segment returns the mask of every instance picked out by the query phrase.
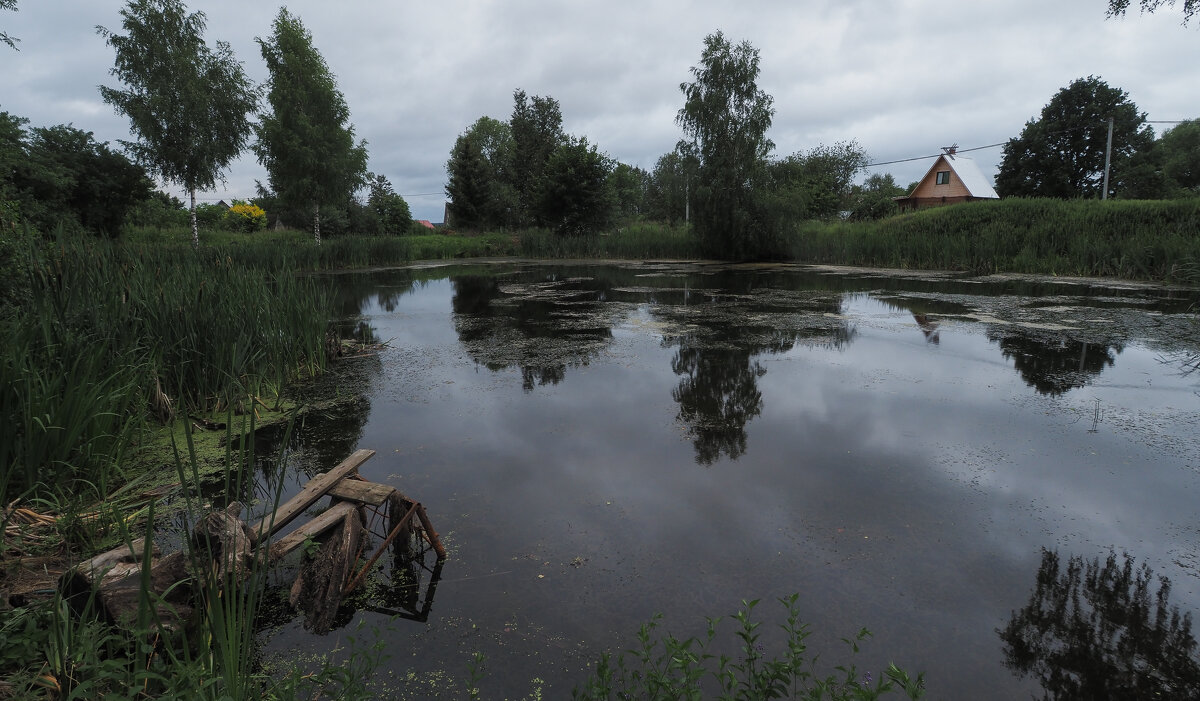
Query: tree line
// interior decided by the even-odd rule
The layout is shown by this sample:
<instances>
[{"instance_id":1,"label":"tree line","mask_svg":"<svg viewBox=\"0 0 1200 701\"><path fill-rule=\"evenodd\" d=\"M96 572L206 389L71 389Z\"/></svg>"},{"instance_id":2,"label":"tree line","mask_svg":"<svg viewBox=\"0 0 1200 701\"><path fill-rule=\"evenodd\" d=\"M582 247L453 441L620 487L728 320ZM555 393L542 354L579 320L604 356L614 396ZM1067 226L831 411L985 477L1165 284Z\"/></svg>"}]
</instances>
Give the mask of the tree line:
<instances>
[{"instance_id":1,"label":"tree line","mask_svg":"<svg viewBox=\"0 0 1200 701\"><path fill-rule=\"evenodd\" d=\"M226 42L216 41L214 50L204 41L205 17L202 12L188 13L181 0L131 0L121 12L124 34L97 28L117 54L113 74L126 86L122 89L101 86L103 99L128 116L137 141L124 144L132 154L155 174L188 190L191 200L193 245L198 245L195 190L211 188L254 135L253 151L267 172L268 186L259 185L259 196L286 216L308 211L316 242L320 243L322 205L343 204L368 181L366 141L356 139L347 104L330 69L300 19L281 7L268 37L257 39L269 76L262 89L252 84ZM404 225L409 218L407 207L383 177L373 175L369 205L383 225ZM259 111L259 98L264 90L268 109Z\"/></svg>"},{"instance_id":2,"label":"tree line","mask_svg":"<svg viewBox=\"0 0 1200 701\"><path fill-rule=\"evenodd\" d=\"M273 220L311 228L319 244L323 222L337 232L408 233L412 226L410 209L385 176L368 172L366 141L356 139L348 108L331 71L300 19L281 7L268 37L257 39L269 75L265 86L253 85L226 41L205 41L206 18L203 12L189 12L180 0L130 0L121 11L121 31L96 28L116 54L112 73L122 86L99 86L102 98L129 119L134 141L121 141L123 153L95 141L92 134L67 125L26 129L27 119L0 112L0 220L5 229L24 224L44 232L58 226L114 236L131 215L136 222L174 223L183 203L153 190L152 175L187 191L193 244L198 244L198 225L219 215L212 206L196 205L196 191L214 188L234 160L249 147L267 171L267 184L259 183L255 205L266 208ZM14 0L0 0L0 8L15 9ZM15 47L15 39L0 34L0 41Z\"/></svg>"},{"instance_id":3,"label":"tree line","mask_svg":"<svg viewBox=\"0 0 1200 701\"><path fill-rule=\"evenodd\" d=\"M1017 196L1068 199L1082 198L1167 199L1200 195L1200 121L1184 120L1157 138L1146 117L1123 89L1112 87L1096 76L1077 79L1056 93L1037 117L1026 122L1020 134L1004 144L1003 155L996 178L996 191L1003 197ZM1108 167L1107 192L1105 188L1106 163Z\"/></svg>"},{"instance_id":4,"label":"tree line","mask_svg":"<svg viewBox=\"0 0 1200 701\"><path fill-rule=\"evenodd\" d=\"M685 134L674 150L660 157L651 172L613 160L584 138L564 134L560 106L555 99L514 92L514 109L507 123L484 115L458 137L447 162L449 210L455 225L470 229L545 227L562 234L595 233L615 223L638 217L674 224L684 218L692 222L705 254L735 259L780 257L786 249L786 239L800 221L816 219L877 219L897 214L895 198L909 193L917 183L901 188L890 174L877 172L856 185L855 178L867 167L868 156L854 140L777 157L767 133L774 117L773 98L758 87L759 51L747 42L733 43L719 31L706 37L699 63L691 68L691 80L679 85L685 101L675 120ZM1125 92L1095 77L1077 79L1053 97L1042 113L1006 144L996 180L997 191L1005 197L1164 199L1200 195L1200 122L1186 120L1158 137ZM1129 0L1110 0L1109 16L1124 14ZM1140 0L1143 11L1155 11L1163 0ZM1185 22L1195 12L1196 3L1185 0ZM1110 119L1113 145L1107 144Z\"/></svg>"},{"instance_id":5,"label":"tree line","mask_svg":"<svg viewBox=\"0 0 1200 701\"><path fill-rule=\"evenodd\" d=\"M281 8L268 36L257 40L269 74L265 86L253 86L226 42L205 42L206 18L202 12L189 13L180 0L130 0L121 13L121 32L97 28L116 54L113 71L121 87L100 86L102 97L129 118L134 137L119 153L68 124L25 131L23 119L5 113L0 130L0 160L17 164L0 172L0 220L44 227L55 219L73 228L116 233L124 211L147 222L171 215L182 203L153 191L147 173L183 187L189 193L193 244L198 242L198 225L221 214L195 202L195 190L212 188L239 154L250 147L268 173L254 200L276 221L310 227L319 243L322 232L403 233L411 228L411 212L384 176L368 173L366 142L356 138L347 105L331 71L299 18ZM707 254L735 258L779 256L797 222L814 219L879 219L896 213L894 198L909 192L885 172L856 183L869 158L853 139L781 156L766 136L775 114L772 97L757 86L759 53L749 42L733 43L719 32L706 37L700 60L680 88L684 101L676 120L685 136L648 171L613 159L586 138L565 133L559 101L515 90L511 116L505 121L482 115L455 140L447 165L448 214L457 228L503 230L539 227L565 234L590 234L637 219L691 223ZM1183 122L1158 138L1125 92L1090 76L1064 87L1005 147L995 186L1002 196L1167 198L1200 192L1200 124ZM1113 131L1108 190L1102 194L1109 118ZM1109 15L1124 14L1129 0L1110 0ZM1161 0L1140 0L1143 11L1157 10ZM1191 18L1191 1L1184 2L1185 18ZM143 169L141 180L128 166Z\"/></svg>"},{"instance_id":6,"label":"tree line","mask_svg":"<svg viewBox=\"0 0 1200 701\"><path fill-rule=\"evenodd\" d=\"M547 228L564 235L590 234L640 218L675 224L685 220L692 222L708 254L734 258L777 254L784 227L802 218L829 218L848 208L855 217L872 217L890 214L891 197L904 193L889 175L876 176L857 186L853 181L868 161L865 151L854 141L838 142L780 158L772 157L773 145L765 136L773 114L770 96L757 88L758 51L745 42L735 46L720 31L706 38L700 66L693 68L694 82L680 86L687 100L677 119L688 137L658 158L651 172L613 159L585 138L563 132L561 107L556 99L515 90L513 110L507 122L483 115L457 137L446 165L450 223L456 227L477 230Z\"/></svg>"}]
</instances>

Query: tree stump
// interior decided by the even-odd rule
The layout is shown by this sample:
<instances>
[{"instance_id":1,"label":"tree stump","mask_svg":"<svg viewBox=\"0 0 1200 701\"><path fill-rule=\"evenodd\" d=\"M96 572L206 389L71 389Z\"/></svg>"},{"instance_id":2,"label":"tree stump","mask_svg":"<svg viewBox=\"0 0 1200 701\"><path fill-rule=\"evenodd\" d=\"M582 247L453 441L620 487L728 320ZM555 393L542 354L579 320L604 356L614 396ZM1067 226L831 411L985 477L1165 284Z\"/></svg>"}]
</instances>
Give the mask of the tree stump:
<instances>
[{"instance_id":1,"label":"tree stump","mask_svg":"<svg viewBox=\"0 0 1200 701\"><path fill-rule=\"evenodd\" d=\"M314 558L304 564L291 590L289 600L292 606L304 613L304 628L318 634L324 634L333 629L342 600L343 588L353 572L365 531L361 516L357 508L347 508L339 525L321 538L322 543Z\"/></svg>"},{"instance_id":2,"label":"tree stump","mask_svg":"<svg viewBox=\"0 0 1200 701\"><path fill-rule=\"evenodd\" d=\"M208 512L193 528L192 539L193 551L199 554L206 554L211 561L211 572L217 583L240 582L249 575L253 556L252 534L248 526L239 517L244 505L234 501L225 510Z\"/></svg>"},{"instance_id":3,"label":"tree stump","mask_svg":"<svg viewBox=\"0 0 1200 701\"><path fill-rule=\"evenodd\" d=\"M84 561L64 575L61 585L76 612L81 614L91 602L93 611L103 619L126 629L134 629L145 623L163 634L181 631L193 615L197 583L211 577L219 586L241 582L250 572L252 547L249 528L238 518L243 506L235 501L227 509L208 513L193 528L191 553L202 558L194 567L187 552L175 552L163 557L157 546L151 547L147 573L143 576L146 540L139 539ZM143 578L149 586L143 588Z\"/></svg>"}]
</instances>

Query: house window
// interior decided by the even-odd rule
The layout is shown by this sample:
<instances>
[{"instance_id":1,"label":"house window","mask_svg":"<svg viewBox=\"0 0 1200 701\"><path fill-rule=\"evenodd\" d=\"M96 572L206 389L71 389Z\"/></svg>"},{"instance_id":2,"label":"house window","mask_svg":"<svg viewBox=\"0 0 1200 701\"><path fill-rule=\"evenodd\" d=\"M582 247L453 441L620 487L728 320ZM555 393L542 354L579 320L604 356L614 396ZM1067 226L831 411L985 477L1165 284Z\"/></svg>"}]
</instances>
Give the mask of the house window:
<instances>
[{"instance_id":1,"label":"house window","mask_svg":"<svg viewBox=\"0 0 1200 701\"><path fill-rule=\"evenodd\" d=\"M936 184L941 185L950 184L950 171L939 171L936 175Z\"/></svg>"}]
</instances>

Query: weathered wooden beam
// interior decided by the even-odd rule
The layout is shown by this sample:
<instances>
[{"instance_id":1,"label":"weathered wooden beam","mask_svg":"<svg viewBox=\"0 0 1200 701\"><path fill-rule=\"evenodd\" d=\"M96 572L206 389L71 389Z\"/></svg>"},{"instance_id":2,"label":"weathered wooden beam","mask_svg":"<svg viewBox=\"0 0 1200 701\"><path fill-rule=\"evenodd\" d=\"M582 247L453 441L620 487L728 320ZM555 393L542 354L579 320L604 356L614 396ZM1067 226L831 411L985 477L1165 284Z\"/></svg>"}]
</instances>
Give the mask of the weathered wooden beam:
<instances>
[{"instance_id":1,"label":"weathered wooden beam","mask_svg":"<svg viewBox=\"0 0 1200 701\"><path fill-rule=\"evenodd\" d=\"M352 479L343 479L334 485L328 492L330 496L340 499L378 507L384 504L392 494L396 492L395 488L387 485Z\"/></svg>"},{"instance_id":2,"label":"weathered wooden beam","mask_svg":"<svg viewBox=\"0 0 1200 701\"><path fill-rule=\"evenodd\" d=\"M268 555L268 561L273 564L297 549L308 539L313 538L341 523L349 513L358 519L357 506L351 502L339 502L312 520L293 531L286 536L271 544Z\"/></svg>"},{"instance_id":3,"label":"weathered wooden beam","mask_svg":"<svg viewBox=\"0 0 1200 701\"><path fill-rule=\"evenodd\" d=\"M310 480L300 492L274 512L263 519L251 529L252 542L256 543L260 540L276 533L328 493L331 488L376 454L374 450L359 449L330 471Z\"/></svg>"},{"instance_id":4,"label":"weathered wooden beam","mask_svg":"<svg viewBox=\"0 0 1200 701\"><path fill-rule=\"evenodd\" d=\"M304 564L288 598L291 604L305 613L305 628L321 635L332 628L343 596L343 587L359 554L360 544L365 532L357 511L348 501L341 505L352 506L338 523L340 527L325 537L319 551L313 560Z\"/></svg>"}]
</instances>

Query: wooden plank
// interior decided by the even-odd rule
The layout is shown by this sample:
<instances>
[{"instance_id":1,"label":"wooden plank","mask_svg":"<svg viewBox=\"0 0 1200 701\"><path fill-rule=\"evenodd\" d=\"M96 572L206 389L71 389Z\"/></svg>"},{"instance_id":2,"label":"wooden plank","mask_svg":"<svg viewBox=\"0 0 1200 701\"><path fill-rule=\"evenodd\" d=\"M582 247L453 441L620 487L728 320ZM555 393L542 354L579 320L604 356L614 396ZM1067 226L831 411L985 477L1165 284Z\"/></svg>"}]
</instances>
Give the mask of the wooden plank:
<instances>
[{"instance_id":1,"label":"wooden plank","mask_svg":"<svg viewBox=\"0 0 1200 701\"><path fill-rule=\"evenodd\" d=\"M340 502L271 545L268 556L269 562L274 563L299 548L307 539L316 537L325 531L341 523L350 514L354 514L357 519L357 506L350 502Z\"/></svg>"},{"instance_id":2,"label":"wooden plank","mask_svg":"<svg viewBox=\"0 0 1200 701\"><path fill-rule=\"evenodd\" d=\"M272 516L267 516L251 529L252 542L256 543L264 537L268 537L276 533L329 492L331 488L375 454L375 450L359 449L330 471L310 480L298 494L280 507Z\"/></svg>"},{"instance_id":3,"label":"wooden plank","mask_svg":"<svg viewBox=\"0 0 1200 701\"><path fill-rule=\"evenodd\" d=\"M352 501L377 507L385 503L396 490L392 486L359 480L343 479L334 485L328 492L330 496L343 500Z\"/></svg>"}]
</instances>

